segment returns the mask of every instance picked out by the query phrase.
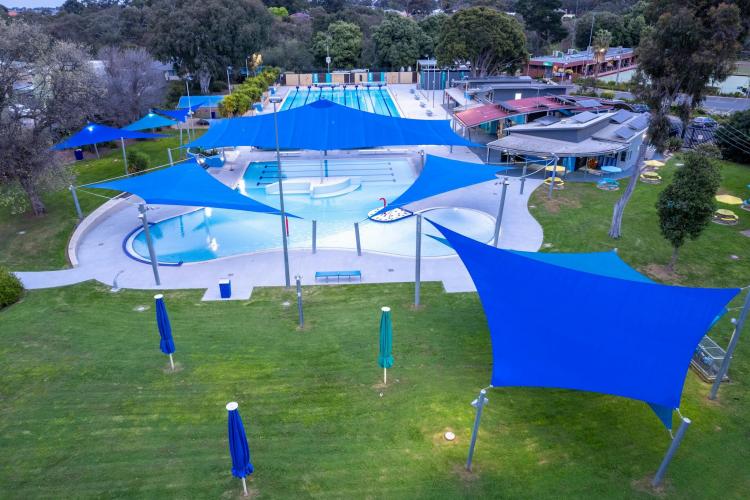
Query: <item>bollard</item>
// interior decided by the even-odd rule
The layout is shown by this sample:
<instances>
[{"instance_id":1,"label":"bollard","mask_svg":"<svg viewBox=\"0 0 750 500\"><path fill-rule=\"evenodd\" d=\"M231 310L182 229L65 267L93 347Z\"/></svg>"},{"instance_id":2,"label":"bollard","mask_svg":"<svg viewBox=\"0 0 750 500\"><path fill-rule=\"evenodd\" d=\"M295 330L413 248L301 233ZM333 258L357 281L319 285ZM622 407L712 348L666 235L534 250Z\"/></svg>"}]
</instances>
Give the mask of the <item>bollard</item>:
<instances>
[{"instance_id":1,"label":"bollard","mask_svg":"<svg viewBox=\"0 0 750 500\"><path fill-rule=\"evenodd\" d=\"M301 278L300 274L295 276L297 293L298 315L299 326L301 329L304 325L304 320L302 299Z\"/></svg>"}]
</instances>

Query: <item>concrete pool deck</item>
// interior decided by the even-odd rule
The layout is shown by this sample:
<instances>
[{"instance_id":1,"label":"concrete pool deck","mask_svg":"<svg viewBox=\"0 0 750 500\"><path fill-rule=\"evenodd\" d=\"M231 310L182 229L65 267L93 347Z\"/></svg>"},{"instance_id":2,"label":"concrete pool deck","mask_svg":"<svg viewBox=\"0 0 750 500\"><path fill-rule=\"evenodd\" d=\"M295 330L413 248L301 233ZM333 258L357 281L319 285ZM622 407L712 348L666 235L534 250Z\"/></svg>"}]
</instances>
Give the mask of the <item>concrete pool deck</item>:
<instances>
[{"instance_id":1,"label":"concrete pool deck","mask_svg":"<svg viewBox=\"0 0 750 500\"><path fill-rule=\"evenodd\" d=\"M284 286L283 253L278 249L174 266L158 266L162 285L155 285L150 263L136 261L123 251L123 241L128 234L139 226L137 205L140 199L133 196L111 200L81 222L71 239L68 252L73 268L56 271L15 272L28 289L57 287L92 280L120 288L145 289L205 289L204 300L218 299L218 280L226 278L232 279L233 299L248 299L256 286ZM362 283L412 282L414 278L415 257L391 255L367 251L367 242L363 241L363 253L361 257L353 250L319 248L315 255L308 249L293 249L289 251L291 276L302 275L304 285L314 284L314 272L356 269L362 272ZM542 228L528 211L528 197L542 182L527 178L524 195L519 194L519 180L511 177L508 189L499 246L503 248L536 252L541 247L543 239ZM498 208L501 188L498 180L457 190L409 205L415 211L438 207L461 207L483 211L494 218ZM474 291L475 287L459 258L455 256L422 258L422 281L441 281L448 292ZM227 185L234 186L249 162L274 160L274 153L238 148L238 155L222 169L212 169L211 173ZM406 86L400 86L394 93L405 115L416 118L428 118ZM477 155L467 148L425 147L424 152L459 160L481 163ZM148 213L150 221L161 220L187 212L195 208L153 205ZM302 152L294 158L320 159L318 152ZM357 152L337 152L334 157L357 156ZM418 148L408 148L413 158ZM393 148L402 153L406 148ZM369 154L358 157L373 157Z\"/></svg>"}]
</instances>

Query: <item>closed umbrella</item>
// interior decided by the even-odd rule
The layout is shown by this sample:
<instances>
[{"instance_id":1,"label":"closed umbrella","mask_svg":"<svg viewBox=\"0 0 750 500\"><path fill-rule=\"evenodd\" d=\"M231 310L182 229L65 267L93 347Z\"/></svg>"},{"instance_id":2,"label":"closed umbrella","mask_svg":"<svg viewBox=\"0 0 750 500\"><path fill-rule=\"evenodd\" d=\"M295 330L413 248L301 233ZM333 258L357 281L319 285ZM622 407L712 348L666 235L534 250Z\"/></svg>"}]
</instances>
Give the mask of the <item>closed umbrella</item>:
<instances>
[{"instance_id":1,"label":"closed umbrella","mask_svg":"<svg viewBox=\"0 0 750 500\"><path fill-rule=\"evenodd\" d=\"M231 402L226 405L228 413L228 435L229 447L232 463L232 475L241 479L243 484L244 496L248 495L246 483L246 476L253 473L254 469L251 460L249 448L245 431L241 417L238 410L238 402Z\"/></svg>"},{"instance_id":2,"label":"closed umbrella","mask_svg":"<svg viewBox=\"0 0 750 500\"><path fill-rule=\"evenodd\" d=\"M380 327L380 340L379 344L380 350L378 360L379 366L383 368L384 372L384 384L387 384L387 369L393 366L394 360L392 353L392 342L393 344L392 334L391 309L388 307L382 307L381 310L382 311Z\"/></svg>"},{"instance_id":3,"label":"closed umbrella","mask_svg":"<svg viewBox=\"0 0 750 500\"><path fill-rule=\"evenodd\" d=\"M736 196L725 194L721 195L718 195L714 198L719 202L730 205L739 205L743 204L743 200Z\"/></svg>"},{"instance_id":4,"label":"closed umbrella","mask_svg":"<svg viewBox=\"0 0 750 500\"><path fill-rule=\"evenodd\" d=\"M160 337L160 348L163 353L169 355L171 368L174 372L174 364L172 355L175 351L174 341L173 341L171 325L168 316L165 304L164 305L163 294L158 294L154 296L156 308L156 319Z\"/></svg>"}]
</instances>

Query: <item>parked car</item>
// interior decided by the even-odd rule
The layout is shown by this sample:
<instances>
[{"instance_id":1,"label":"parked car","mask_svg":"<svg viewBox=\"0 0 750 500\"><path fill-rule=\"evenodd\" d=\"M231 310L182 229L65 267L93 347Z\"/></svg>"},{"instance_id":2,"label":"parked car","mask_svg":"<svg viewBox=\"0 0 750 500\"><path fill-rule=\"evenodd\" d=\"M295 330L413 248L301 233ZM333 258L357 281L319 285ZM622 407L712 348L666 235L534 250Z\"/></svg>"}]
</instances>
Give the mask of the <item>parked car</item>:
<instances>
[{"instance_id":1,"label":"parked car","mask_svg":"<svg viewBox=\"0 0 750 500\"><path fill-rule=\"evenodd\" d=\"M637 103L631 105L631 108L633 112L642 113L649 112L651 108L647 105L643 103Z\"/></svg>"},{"instance_id":2,"label":"parked car","mask_svg":"<svg viewBox=\"0 0 750 500\"><path fill-rule=\"evenodd\" d=\"M702 116L700 117L696 117L691 120L691 126L695 128L714 128L718 127L718 123L713 119L709 117Z\"/></svg>"}]
</instances>

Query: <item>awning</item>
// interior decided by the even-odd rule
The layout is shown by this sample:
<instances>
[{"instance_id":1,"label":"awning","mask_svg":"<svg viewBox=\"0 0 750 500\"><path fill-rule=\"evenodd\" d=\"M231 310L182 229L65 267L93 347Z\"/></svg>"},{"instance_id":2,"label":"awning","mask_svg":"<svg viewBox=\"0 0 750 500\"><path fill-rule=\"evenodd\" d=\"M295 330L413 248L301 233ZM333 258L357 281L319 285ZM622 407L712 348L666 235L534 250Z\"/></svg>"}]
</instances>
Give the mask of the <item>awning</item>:
<instances>
[{"instance_id":1,"label":"awning","mask_svg":"<svg viewBox=\"0 0 750 500\"><path fill-rule=\"evenodd\" d=\"M174 166L144 174L105 182L89 184L83 187L106 189L131 193L143 199L146 203L153 204L221 208L280 215L276 208L263 204L243 195L222 183L204 170L196 162L191 160ZM287 213L288 217L297 217Z\"/></svg>"},{"instance_id":2,"label":"awning","mask_svg":"<svg viewBox=\"0 0 750 500\"><path fill-rule=\"evenodd\" d=\"M104 142L115 141L122 139L144 139L161 138L166 136L158 134L145 133L116 128L92 123L88 123L84 128L64 141L59 143L52 148L56 150L61 150L96 144Z\"/></svg>"},{"instance_id":3,"label":"awning","mask_svg":"<svg viewBox=\"0 0 750 500\"><path fill-rule=\"evenodd\" d=\"M135 131L159 128L162 127L167 127L177 125L177 121L164 117L152 112L150 112L142 118L122 128L125 130Z\"/></svg>"},{"instance_id":4,"label":"awning","mask_svg":"<svg viewBox=\"0 0 750 500\"><path fill-rule=\"evenodd\" d=\"M480 163L474 163L427 155L425 161L424 167L418 178L407 190L381 210L380 213L450 191L496 179L496 174L509 169L508 167L502 167Z\"/></svg>"},{"instance_id":5,"label":"awning","mask_svg":"<svg viewBox=\"0 0 750 500\"><path fill-rule=\"evenodd\" d=\"M452 132L448 120L423 120L386 116L354 109L325 100L319 100L307 105L277 112L279 142L281 149L340 150L405 145L477 146ZM259 116L223 119L213 123L205 134L186 146L209 149L219 147L250 146L268 149L276 148L274 113Z\"/></svg>"},{"instance_id":6,"label":"awning","mask_svg":"<svg viewBox=\"0 0 750 500\"><path fill-rule=\"evenodd\" d=\"M574 389L620 396L643 401L651 405L667 427L671 427L671 410L679 407L685 378L693 352L718 315L739 290L679 287L663 285L639 279L630 273L604 272L584 254L573 257L551 257L547 254L530 255L500 249L475 241L434 223L457 253L468 270L477 289L489 326L493 351L492 387L517 386ZM555 308L554 314L545 312L553 297L565 302L567 306Z\"/></svg>"}]
</instances>

